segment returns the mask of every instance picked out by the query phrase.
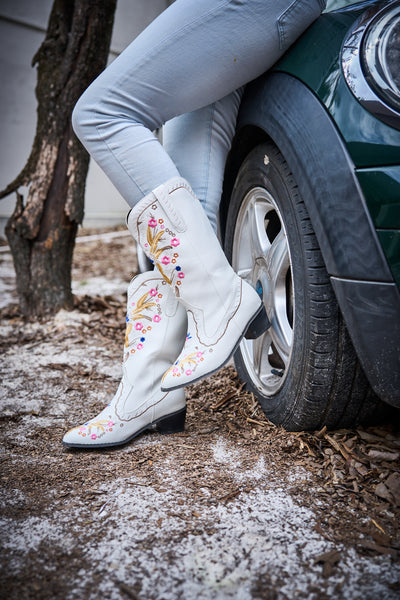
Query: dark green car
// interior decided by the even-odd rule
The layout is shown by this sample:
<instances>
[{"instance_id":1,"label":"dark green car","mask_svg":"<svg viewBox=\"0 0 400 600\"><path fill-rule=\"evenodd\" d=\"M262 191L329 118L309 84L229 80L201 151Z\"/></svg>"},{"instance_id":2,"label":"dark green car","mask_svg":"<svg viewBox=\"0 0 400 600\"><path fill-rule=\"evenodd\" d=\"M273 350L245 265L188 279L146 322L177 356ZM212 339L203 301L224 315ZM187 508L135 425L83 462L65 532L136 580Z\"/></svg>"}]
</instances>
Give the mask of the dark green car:
<instances>
[{"instance_id":1,"label":"dark green car","mask_svg":"<svg viewBox=\"0 0 400 600\"><path fill-rule=\"evenodd\" d=\"M400 407L400 2L374 2L368 1L323 13L274 68L247 87L241 108L234 143L227 163L221 212L221 225L225 250L236 271L254 285L262 297L273 326L257 340L244 340L235 354L237 372L259 399L268 418L292 430L345 427L376 420L389 405Z\"/></svg>"}]
</instances>

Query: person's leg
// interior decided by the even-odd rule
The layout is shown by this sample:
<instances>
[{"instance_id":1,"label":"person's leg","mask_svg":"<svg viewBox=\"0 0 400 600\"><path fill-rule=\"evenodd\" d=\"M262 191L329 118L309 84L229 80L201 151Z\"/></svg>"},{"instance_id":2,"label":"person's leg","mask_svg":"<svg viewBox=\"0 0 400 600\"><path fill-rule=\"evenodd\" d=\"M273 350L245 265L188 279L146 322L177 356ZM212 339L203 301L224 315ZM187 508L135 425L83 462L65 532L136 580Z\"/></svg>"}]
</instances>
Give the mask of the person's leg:
<instances>
[{"instance_id":1,"label":"person's leg","mask_svg":"<svg viewBox=\"0 0 400 600\"><path fill-rule=\"evenodd\" d=\"M192 112L181 115L169 121L164 125L162 135L164 148L173 161L182 177L189 181L195 194L199 199L215 232L217 233L218 213L222 190L224 170L227 157L235 130L237 115L244 88L240 88L222 99L210 105Z\"/></svg>"},{"instance_id":2,"label":"person's leg","mask_svg":"<svg viewBox=\"0 0 400 600\"><path fill-rule=\"evenodd\" d=\"M91 85L78 102L73 115L74 129L88 150L131 206L156 187L179 173L177 167L152 133L165 122L177 116L211 104L224 97L267 70L283 53L287 47L319 14L324 0L177 0L154 21L124 51Z\"/></svg>"},{"instance_id":3,"label":"person's leg","mask_svg":"<svg viewBox=\"0 0 400 600\"><path fill-rule=\"evenodd\" d=\"M269 68L304 29L319 15L324 0L177 0L174 4L149 26L87 90L74 111L74 127L82 141L131 206L135 207L129 217L128 225L136 240L154 262L166 282L171 286L187 310L189 321L188 339L175 367L165 374L162 389L169 390L185 385L215 371L226 362L249 325L262 311L261 301L253 288L234 273L226 259L201 206L187 182L179 177L177 166L150 132L174 117L217 102Z\"/></svg>"}]
</instances>

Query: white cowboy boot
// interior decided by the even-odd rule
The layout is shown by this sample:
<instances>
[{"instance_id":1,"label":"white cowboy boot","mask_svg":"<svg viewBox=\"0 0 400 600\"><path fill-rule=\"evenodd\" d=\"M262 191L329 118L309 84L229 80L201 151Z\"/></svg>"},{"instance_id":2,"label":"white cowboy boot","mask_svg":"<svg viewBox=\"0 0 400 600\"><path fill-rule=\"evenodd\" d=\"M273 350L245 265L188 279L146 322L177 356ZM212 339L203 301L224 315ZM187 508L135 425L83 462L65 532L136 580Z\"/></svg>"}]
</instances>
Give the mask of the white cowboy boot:
<instances>
[{"instance_id":1,"label":"white cowboy boot","mask_svg":"<svg viewBox=\"0 0 400 600\"><path fill-rule=\"evenodd\" d=\"M90 448L106 448L125 444L146 430L156 428L161 433L174 433L183 430L186 411L185 395L183 390L167 392L161 390L161 379L163 374L182 349L187 331L187 320L185 310L177 301L171 289L157 272L148 272L137 276L131 282L128 288L127 313L127 324L123 364L123 376L118 389L110 404L97 416L84 424L67 432L63 439L63 444L69 447Z\"/></svg>"},{"instance_id":2,"label":"white cowboy boot","mask_svg":"<svg viewBox=\"0 0 400 600\"><path fill-rule=\"evenodd\" d=\"M236 274L228 262L202 207L185 179L175 178L157 188L141 200L128 214L128 227L136 241L155 264L165 281L171 286L186 309L188 317L188 335L182 352L165 374L162 381L162 390L172 390L196 381L216 371L228 361L251 324L251 338L259 335L270 326L262 301L256 291Z\"/></svg>"}]
</instances>

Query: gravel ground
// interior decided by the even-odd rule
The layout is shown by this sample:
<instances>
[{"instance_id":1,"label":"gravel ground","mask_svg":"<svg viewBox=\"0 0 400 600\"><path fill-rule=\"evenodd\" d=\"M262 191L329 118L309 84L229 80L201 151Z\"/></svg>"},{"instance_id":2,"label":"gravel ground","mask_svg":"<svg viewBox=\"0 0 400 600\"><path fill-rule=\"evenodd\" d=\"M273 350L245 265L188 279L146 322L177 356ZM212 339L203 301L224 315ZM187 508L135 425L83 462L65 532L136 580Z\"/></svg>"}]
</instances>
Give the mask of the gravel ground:
<instances>
[{"instance_id":1,"label":"gravel ground","mask_svg":"<svg viewBox=\"0 0 400 600\"><path fill-rule=\"evenodd\" d=\"M76 306L72 312L61 311L53 318L37 323L23 321L16 306L10 253L0 252L1 297L0 348L1 452L0 542L1 548L0 596L9 599L63 599L210 600L291 599L400 599L400 430L397 423L349 430L289 433L267 421L253 396L245 391L232 366L187 389L188 413L185 433L163 436L151 431L125 447L115 450L86 452L69 450L60 445L64 431L101 411L117 387L121 371L126 286L136 269L136 257L129 238L122 231L120 237L103 235L77 242L73 275Z\"/></svg>"}]
</instances>

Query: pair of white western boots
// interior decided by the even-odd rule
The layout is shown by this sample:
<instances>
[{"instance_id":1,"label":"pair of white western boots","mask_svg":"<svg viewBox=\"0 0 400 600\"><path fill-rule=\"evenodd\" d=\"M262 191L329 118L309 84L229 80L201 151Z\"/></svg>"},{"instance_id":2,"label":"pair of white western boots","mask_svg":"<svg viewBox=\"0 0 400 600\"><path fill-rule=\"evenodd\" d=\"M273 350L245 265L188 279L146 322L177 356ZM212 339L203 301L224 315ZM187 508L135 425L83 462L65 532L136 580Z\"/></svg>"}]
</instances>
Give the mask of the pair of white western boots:
<instances>
[{"instance_id":1,"label":"pair of white western boots","mask_svg":"<svg viewBox=\"0 0 400 600\"><path fill-rule=\"evenodd\" d=\"M228 361L243 337L257 337L270 326L262 301L255 290L235 273L229 264L200 203L185 180L176 178L160 186L140 201L128 214L128 228L137 242L155 265L155 270L135 277L129 285L127 305L127 325L123 364L123 376L116 394L109 405L96 417L66 433L62 443L68 447L103 448L125 444L147 429L158 429L162 434L183 431L186 411L184 386L199 380L216 371Z\"/></svg>"}]
</instances>

